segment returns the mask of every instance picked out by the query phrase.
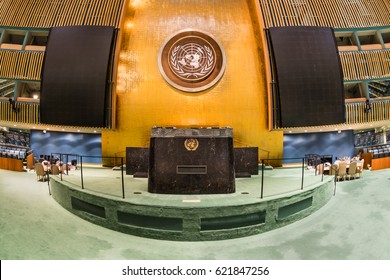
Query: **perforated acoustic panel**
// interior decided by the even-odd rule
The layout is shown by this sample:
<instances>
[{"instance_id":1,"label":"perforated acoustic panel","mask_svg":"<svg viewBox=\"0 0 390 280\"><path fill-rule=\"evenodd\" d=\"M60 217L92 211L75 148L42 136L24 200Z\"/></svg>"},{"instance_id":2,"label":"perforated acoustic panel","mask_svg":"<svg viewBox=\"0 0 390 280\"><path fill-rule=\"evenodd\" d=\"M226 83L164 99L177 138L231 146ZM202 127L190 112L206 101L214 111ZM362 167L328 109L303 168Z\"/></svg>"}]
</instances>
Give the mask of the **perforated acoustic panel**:
<instances>
[{"instance_id":1,"label":"perforated acoustic panel","mask_svg":"<svg viewBox=\"0 0 390 280\"><path fill-rule=\"evenodd\" d=\"M345 122L345 110L343 88L343 75L334 33L331 28L323 27L278 27L269 29L273 55L276 68L276 73L278 93L277 100L280 106L279 115L281 127L311 126L337 124Z\"/></svg>"},{"instance_id":2,"label":"perforated acoustic panel","mask_svg":"<svg viewBox=\"0 0 390 280\"><path fill-rule=\"evenodd\" d=\"M41 85L40 116L42 123L62 125L100 127L104 127L105 123L107 102L109 66L113 43L114 33L114 27L98 26L70 26L66 27L55 27L51 28L48 41L43 68Z\"/></svg>"}]
</instances>

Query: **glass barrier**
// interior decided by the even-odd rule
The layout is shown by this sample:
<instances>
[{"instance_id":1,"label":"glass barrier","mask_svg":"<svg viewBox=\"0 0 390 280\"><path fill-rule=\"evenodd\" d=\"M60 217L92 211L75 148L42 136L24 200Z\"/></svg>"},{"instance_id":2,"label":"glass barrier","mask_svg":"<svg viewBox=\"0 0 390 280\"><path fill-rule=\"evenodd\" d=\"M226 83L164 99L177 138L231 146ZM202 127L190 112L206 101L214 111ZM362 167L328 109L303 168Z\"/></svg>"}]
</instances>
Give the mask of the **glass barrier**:
<instances>
[{"instance_id":1,"label":"glass barrier","mask_svg":"<svg viewBox=\"0 0 390 280\"><path fill-rule=\"evenodd\" d=\"M262 160L260 167L261 174L260 175L260 198L275 196L310 188L322 183L324 180L325 176L333 176L334 184L336 184L336 177L334 173L330 171L331 164L328 161L329 155L324 156L318 156L314 162L310 162L310 158L305 157L299 158L288 158L270 159ZM281 167L280 162L293 162L295 163L283 166Z\"/></svg>"},{"instance_id":2,"label":"glass barrier","mask_svg":"<svg viewBox=\"0 0 390 280\"><path fill-rule=\"evenodd\" d=\"M96 193L97 195L108 196L119 198L128 198L135 195L143 193L148 193L148 178L141 178L126 174L125 158L121 157L104 157L84 156L72 154L67 154L53 153L51 158L55 158L57 162L52 161L51 171L48 176L55 177L59 180L66 182L77 188ZM226 194L226 196L249 194L248 198L269 198L315 187L323 182L328 177L333 175L334 183L334 192L336 187L336 175L330 171L329 165L324 158L317 162L315 167L307 164L307 158L290 158L270 159L262 160L259 165L259 173L245 177L235 178L236 192L232 194ZM106 159L120 164L113 167L107 167L97 163L92 163L97 160L103 163ZM287 166L282 166L281 163L287 160L296 162Z\"/></svg>"}]
</instances>

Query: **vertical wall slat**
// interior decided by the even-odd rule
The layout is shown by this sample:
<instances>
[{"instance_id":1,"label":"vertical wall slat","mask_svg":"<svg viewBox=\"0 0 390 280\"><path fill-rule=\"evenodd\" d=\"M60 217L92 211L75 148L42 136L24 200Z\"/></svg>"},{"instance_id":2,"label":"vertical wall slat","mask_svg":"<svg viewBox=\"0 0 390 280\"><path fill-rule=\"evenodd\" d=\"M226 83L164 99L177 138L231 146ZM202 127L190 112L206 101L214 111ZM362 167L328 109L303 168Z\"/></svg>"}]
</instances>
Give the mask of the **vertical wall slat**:
<instances>
[{"instance_id":1,"label":"vertical wall slat","mask_svg":"<svg viewBox=\"0 0 390 280\"><path fill-rule=\"evenodd\" d=\"M329 0L298 0L294 1L280 0L259 0L264 20L265 28L280 26L295 26L304 25L306 13L292 15L299 4L302 8L307 5L307 9L311 10L316 21L311 24L313 26L327 26L335 28L357 28L383 26L390 26L390 5L388 0L361 0L357 1Z\"/></svg>"}]
</instances>

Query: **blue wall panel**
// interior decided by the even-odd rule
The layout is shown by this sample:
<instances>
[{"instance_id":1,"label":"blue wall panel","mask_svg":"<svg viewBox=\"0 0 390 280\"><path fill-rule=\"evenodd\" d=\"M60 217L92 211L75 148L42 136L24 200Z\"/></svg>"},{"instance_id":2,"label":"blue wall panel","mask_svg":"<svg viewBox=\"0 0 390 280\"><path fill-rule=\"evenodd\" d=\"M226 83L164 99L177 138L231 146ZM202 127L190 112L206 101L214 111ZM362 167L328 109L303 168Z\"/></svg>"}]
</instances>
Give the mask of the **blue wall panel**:
<instances>
[{"instance_id":1,"label":"blue wall panel","mask_svg":"<svg viewBox=\"0 0 390 280\"><path fill-rule=\"evenodd\" d=\"M284 145L283 158L295 158L297 157L302 158L307 154L333 155L333 160L346 156L350 157L354 156L354 135L352 130L347 131L341 131L341 133L335 132L314 133L296 134L284 134ZM284 163L299 162L299 160L284 160Z\"/></svg>"},{"instance_id":2,"label":"blue wall panel","mask_svg":"<svg viewBox=\"0 0 390 280\"><path fill-rule=\"evenodd\" d=\"M66 133L47 131L46 133L36 130L32 130L31 135L30 144L35 156L39 158L40 155L50 155L51 153L74 154L85 156L95 156L102 157L101 140L101 134L68 133ZM83 158L83 162L96 163L102 163L101 158Z\"/></svg>"}]
</instances>

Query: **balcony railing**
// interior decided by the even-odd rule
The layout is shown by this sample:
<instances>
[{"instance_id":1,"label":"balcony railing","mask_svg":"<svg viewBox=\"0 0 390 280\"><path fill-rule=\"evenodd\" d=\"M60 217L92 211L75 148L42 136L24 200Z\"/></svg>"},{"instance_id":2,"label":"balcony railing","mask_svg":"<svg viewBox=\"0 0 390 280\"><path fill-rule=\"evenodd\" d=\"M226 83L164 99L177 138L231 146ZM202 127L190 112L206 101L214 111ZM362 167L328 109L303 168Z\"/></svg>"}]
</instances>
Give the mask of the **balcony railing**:
<instances>
[{"instance_id":1,"label":"balcony railing","mask_svg":"<svg viewBox=\"0 0 390 280\"><path fill-rule=\"evenodd\" d=\"M374 1L370 0L348 1L300 0L291 1L279 0L259 0L261 10L266 28L282 26L329 26L335 28L359 28L383 26L390 26L390 20L389 13L390 11L390 6L386 0L382 1L378 0Z\"/></svg>"},{"instance_id":2,"label":"balcony railing","mask_svg":"<svg viewBox=\"0 0 390 280\"><path fill-rule=\"evenodd\" d=\"M390 78L390 49L385 50L367 51L353 51L341 52L339 53L343 70L344 78L345 81L351 81L366 80L377 79Z\"/></svg>"},{"instance_id":3,"label":"balcony railing","mask_svg":"<svg viewBox=\"0 0 390 280\"><path fill-rule=\"evenodd\" d=\"M390 98L385 100L375 100L371 102L371 108L368 112L367 110L365 102L346 102L346 124L358 124L387 121L390 121Z\"/></svg>"},{"instance_id":4,"label":"balcony railing","mask_svg":"<svg viewBox=\"0 0 390 280\"><path fill-rule=\"evenodd\" d=\"M14 106L7 100L0 100L0 120L2 121L20 123L39 124L39 103L35 103L17 102Z\"/></svg>"},{"instance_id":5,"label":"balcony railing","mask_svg":"<svg viewBox=\"0 0 390 280\"><path fill-rule=\"evenodd\" d=\"M368 112L367 110L365 102L346 102L346 124L349 125L377 122L390 121L390 99L383 99L379 100L371 100L371 108ZM39 119L39 103L27 102L17 102L13 108L12 104L6 99L0 100L0 121L33 124L40 124Z\"/></svg>"},{"instance_id":6,"label":"balcony railing","mask_svg":"<svg viewBox=\"0 0 390 280\"><path fill-rule=\"evenodd\" d=\"M9 50L0 50L0 78L15 79L32 80L39 81L41 78L41 74L44 56L44 52L19 51Z\"/></svg>"},{"instance_id":7,"label":"balcony railing","mask_svg":"<svg viewBox=\"0 0 390 280\"><path fill-rule=\"evenodd\" d=\"M0 3L3 7L0 11L0 26L8 26L36 28L49 28L53 26L95 25L112 26L119 27L119 24L122 7L124 6L124 0L93 0L85 1L75 0L53 1L40 1L2 0Z\"/></svg>"}]
</instances>

